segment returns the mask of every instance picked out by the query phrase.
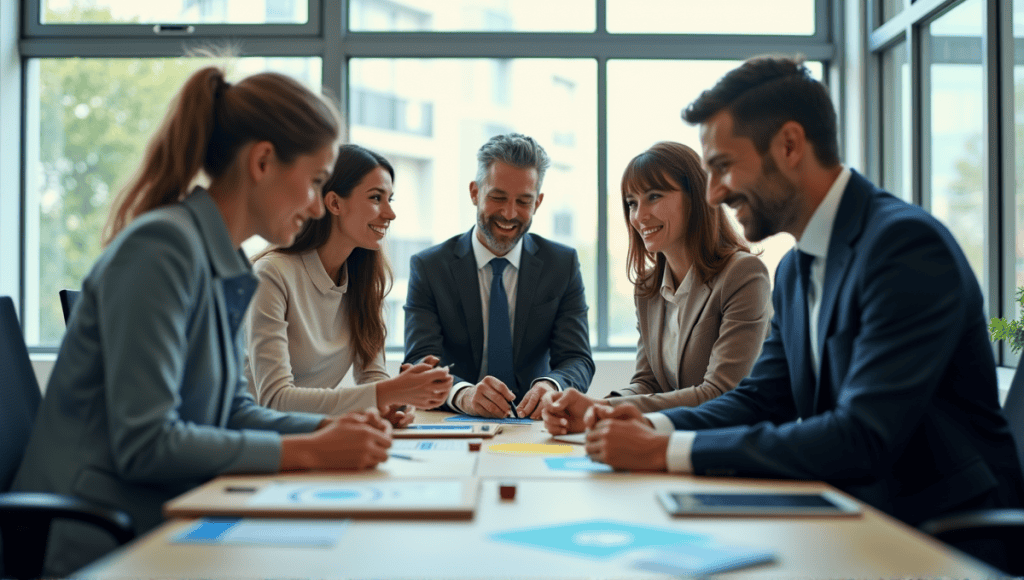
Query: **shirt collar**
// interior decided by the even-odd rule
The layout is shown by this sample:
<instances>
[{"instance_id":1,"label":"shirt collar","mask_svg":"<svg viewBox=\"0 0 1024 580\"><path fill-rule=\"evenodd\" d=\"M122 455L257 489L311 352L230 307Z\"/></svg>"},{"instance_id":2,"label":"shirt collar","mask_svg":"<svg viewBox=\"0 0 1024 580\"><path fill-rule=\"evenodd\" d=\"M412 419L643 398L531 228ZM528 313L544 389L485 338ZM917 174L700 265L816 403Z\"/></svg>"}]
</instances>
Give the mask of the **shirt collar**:
<instances>
[{"instance_id":1,"label":"shirt collar","mask_svg":"<svg viewBox=\"0 0 1024 580\"><path fill-rule=\"evenodd\" d=\"M251 264L242 250L234 247L222 214L210 195L203 187L196 187L182 202L194 217L200 234L206 245L214 275L223 278L230 278L251 274Z\"/></svg>"},{"instance_id":2,"label":"shirt collar","mask_svg":"<svg viewBox=\"0 0 1024 580\"><path fill-rule=\"evenodd\" d=\"M471 237L471 242L478 269L482 268L497 256L481 243L476 233L478 226L474 225L470 233ZM507 254L501 257L507 259L512 266L518 271L520 267L523 241L523 238L520 239Z\"/></svg>"},{"instance_id":3,"label":"shirt collar","mask_svg":"<svg viewBox=\"0 0 1024 580\"><path fill-rule=\"evenodd\" d=\"M851 170L844 165L842 170L813 214L797 243L797 248L801 251L820 258L826 258L837 211L844 192L851 176Z\"/></svg>"},{"instance_id":4,"label":"shirt collar","mask_svg":"<svg viewBox=\"0 0 1024 580\"><path fill-rule=\"evenodd\" d=\"M684 277L680 282L678 287L674 287L670 269L666 263L664 270L660 291L661 295L665 300L677 304L681 304L688 294L692 283L693 272L694 268L691 266Z\"/></svg>"},{"instance_id":5,"label":"shirt collar","mask_svg":"<svg viewBox=\"0 0 1024 580\"><path fill-rule=\"evenodd\" d=\"M301 254L301 259L305 269L313 284L320 292L325 294L330 291L338 291L344 294L347 290L350 277L346 275L345 282L339 286L335 282L326 271L316 249L313 249ZM343 262L342 269L347 268Z\"/></svg>"}]
</instances>

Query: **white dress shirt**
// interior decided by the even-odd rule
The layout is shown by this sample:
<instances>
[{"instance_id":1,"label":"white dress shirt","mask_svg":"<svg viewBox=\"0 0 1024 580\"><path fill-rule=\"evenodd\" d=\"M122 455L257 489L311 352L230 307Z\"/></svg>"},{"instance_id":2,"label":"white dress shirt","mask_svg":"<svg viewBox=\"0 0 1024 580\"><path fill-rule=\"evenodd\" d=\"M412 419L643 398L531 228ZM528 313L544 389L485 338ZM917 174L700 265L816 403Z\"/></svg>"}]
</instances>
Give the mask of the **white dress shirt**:
<instances>
[{"instance_id":1,"label":"white dress shirt","mask_svg":"<svg viewBox=\"0 0 1024 580\"><path fill-rule=\"evenodd\" d=\"M515 315L518 281L522 252L522 238L503 256L497 256L480 241L477 235L477 226L474 226L470 234L472 249L476 260L482 310L483 338L483 353L480 369L480 375L476 378L478 382L488 375L488 363L489 305L491 285L493 278L493 269L490 263L493 258L504 257L509 263L502 272L502 280L509 303L508 307L510 326L510 336L514 336ZM464 381L454 385L449 394L447 403L450 407L460 410L454 402L459 392L476 384ZM533 380L549 380L561 389L560 385L554 379L543 377Z\"/></svg>"},{"instance_id":2,"label":"white dress shirt","mask_svg":"<svg viewBox=\"0 0 1024 580\"><path fill-rule=\"evenodd\" d=\"M811 277L807 299L814 375L817 380L820 364L820 356L817 345L817 330L827 254L836 215L842 197L851 176L851 170L844 165L840 173L813 214L797 243L798 249L814 256L811 266ZM677 431L669 418L661 413L648 413L644 415L653 424L656 432L662 434L671 434L666 452L666 471L674 472L693 473L692 448L697 431Z\"/></svg>"},{"instance_id":3,"label":"white dress shirt","mask_svg":"<svg viewBox=\"0 0 1024 580\"><path fill-rule=\"evenodd\" d=\"M663 366L663 371L670 385L679 385L680 361L677 354L681 352L680 343L685 338L681 336L683 321L686 312L682 307L685 303L692 288L694 279L693 268L689 268L677 288L674 284L670 268L665 267L659 296L665 301L665 308L661 333L661 346Z\"/></svg>"}]
</instances>

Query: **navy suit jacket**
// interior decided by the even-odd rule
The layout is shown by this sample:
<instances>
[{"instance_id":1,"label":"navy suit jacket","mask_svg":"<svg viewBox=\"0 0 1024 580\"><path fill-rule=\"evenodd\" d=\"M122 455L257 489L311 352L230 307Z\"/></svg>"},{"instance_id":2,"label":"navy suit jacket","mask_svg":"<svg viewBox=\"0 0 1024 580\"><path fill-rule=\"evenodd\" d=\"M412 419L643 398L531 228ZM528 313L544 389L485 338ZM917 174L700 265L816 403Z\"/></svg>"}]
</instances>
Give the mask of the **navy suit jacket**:
<instances>
[{"instance_id":1,"label":"navy suit jacket","mask_svg":"<svg viewBox=\"0 0 1024 580\"><path fill-rule=\"evenodd\" d=\"M667 412L677 429L698 430L690 456L696 474L824 480L910 524L954 510L982 496L995 499L986 507L1019 506L1022 496L1021 471L1011 436L999 406L994 357L989 343L980 288L962 251L948 230L929 214L882 191L854 172L841 200L829 245L818 326L821 377L815 382L811 362L806 304L795 250L785 257L777 269L773 301L775 314L769 336L750 376L735 389L694 409L675 408Z\"/></svg>"},{"instance_id":2,"label":"navy suit jacket","mask_svg":"<svg viewBox=\"0 0 1024 580\"><path fill-rule=\"evenodd\" d=\"M595 369L590 350L586 302L577 252L570 248L530 233L524 236L518 281L513 338L513 361L517 382L516 403L528 391L533 380L540 377L554 378L565 388L574 388L586 393ZM405 327L406 362L415 362L428 355L440 356L442 365L450 365L455 382L478 383L483 356L483 323L477 263L472 249L471 230L412 256L407 297Z\"/></svg>"}]
</instances>

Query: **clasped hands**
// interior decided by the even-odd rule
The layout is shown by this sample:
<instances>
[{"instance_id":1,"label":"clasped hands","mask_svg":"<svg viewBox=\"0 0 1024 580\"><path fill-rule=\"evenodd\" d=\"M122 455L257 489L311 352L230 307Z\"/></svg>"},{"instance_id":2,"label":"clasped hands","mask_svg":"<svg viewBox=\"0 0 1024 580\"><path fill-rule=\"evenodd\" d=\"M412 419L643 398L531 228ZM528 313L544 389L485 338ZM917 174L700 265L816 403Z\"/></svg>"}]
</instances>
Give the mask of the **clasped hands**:
<instances>
[{"instance_id":1,"label":"clasped hands","mask_svg":"<svg viewBox=\"0 0 1024 580\"><path fill-rule=\"evenodd\" d=\"M454 402L457 407L470 415L493 418L503 418L510 415L515 395L503 382L492 376L488 375L475 385L464 389L460 391ZM541 400L546 394L559 392L557 386L548 380L537 380L515 408L517 417L541 420Z\"/></svg>"},{"instance_id":2,"label":"clasped hands","mask_svg":"<svg viewBox=\"0 0 1024 580\"><path fill-rule=\"evenodd\" d=\"M281 471L320 469L369 469L388 459L388 450L391 445L391 424L382 418L375 407L365 411L351 412L336 417L325 417L312 433L286 435L282 437L281 458Z\"/></svg>"},{"instance_id":3,"label":"clasped hands","mask_svg":"<svg viewBox=\"0 0 1024 580\"><path fill-rule=\"evenodd\" d=\"M415 408L431 409L444 403L452 385L452 377L446 368L436 368L441 359L431 354L415 365L406 363L400 366L400 375L378 383L377 390L378 409L382 417L396 427L401 428L413 423Z\"/></svg>"},{"instance_id":4,"label":"clasped hands","mask_svg":"<svg viewBox=\"0 0 1024 580\"><path fill-rule=\"evenodd\" d=\"M669 435L656 433L652 423L634 406L629 404L613 405L605 399L593 399L576 390L568 390L561 392L553 392L545 394L539 406L545 427L552 436L586 431L586 453L591 459L621 470L665 470Z\"/></svg>"}]
</instances>

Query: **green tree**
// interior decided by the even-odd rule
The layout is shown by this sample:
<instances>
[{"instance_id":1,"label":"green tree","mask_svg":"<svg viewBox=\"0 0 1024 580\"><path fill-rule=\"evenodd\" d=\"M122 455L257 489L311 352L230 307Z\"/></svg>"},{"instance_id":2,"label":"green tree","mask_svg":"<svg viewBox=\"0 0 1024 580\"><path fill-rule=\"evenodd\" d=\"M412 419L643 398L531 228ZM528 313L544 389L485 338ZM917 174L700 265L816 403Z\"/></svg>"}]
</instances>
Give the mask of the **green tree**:
<instances>
[{"instance_id":1,"label":"green tree","mask_svg":"<svg viewBox=\"0 0 1024 580\"><path fill-rule=\"evenodd\" d=\"M196 59L110 59L76 58L72 59L45 59L40 64L40 103L39 166L31 169L39 178L40 278L40 342L44 345L58 343L63 333L63 318L56 296L60 288L78 288L102 249L102 234L110 205L120 188L136 171L149 138L158 127L175 92L198 65ZM49 21L111 21L109 9L74 7L60 13L48 12Z\"/></svg>"}]
</instances>

